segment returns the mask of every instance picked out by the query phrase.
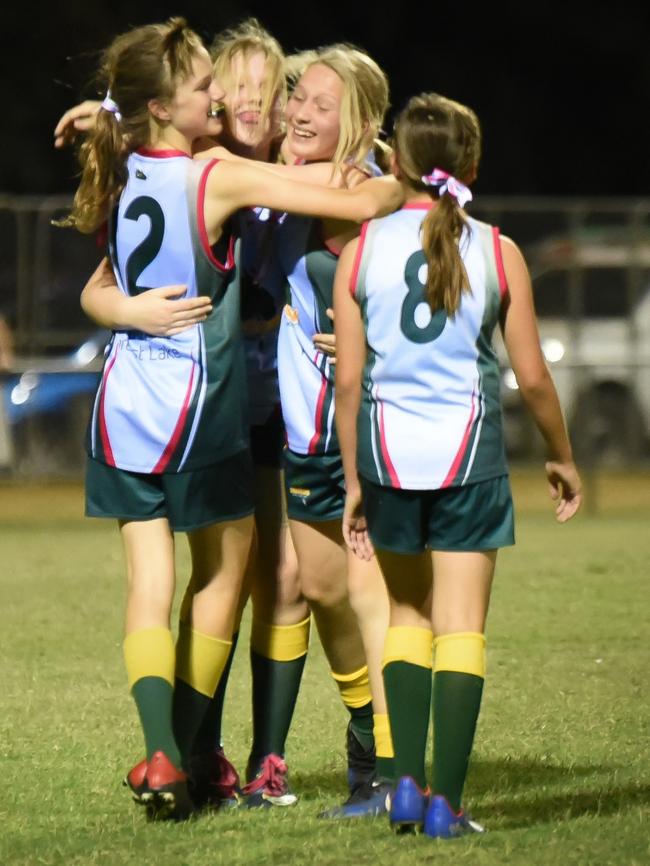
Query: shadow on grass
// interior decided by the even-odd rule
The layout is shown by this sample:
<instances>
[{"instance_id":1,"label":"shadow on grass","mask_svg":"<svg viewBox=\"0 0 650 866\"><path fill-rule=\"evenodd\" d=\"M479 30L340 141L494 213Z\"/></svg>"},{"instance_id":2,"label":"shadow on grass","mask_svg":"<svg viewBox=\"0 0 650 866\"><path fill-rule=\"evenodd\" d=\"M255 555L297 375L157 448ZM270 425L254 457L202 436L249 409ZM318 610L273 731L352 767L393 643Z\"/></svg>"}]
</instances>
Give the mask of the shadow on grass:
<instances>
[{"instance_id":1,"label":"shadow on grass","mask_svg":"<svg viewBox=\"0 0 650 866\"><path fill-rule=\"evenodd\" d=\"M615 777L618 768L612 766L590 765L563 765L533 758L518 759L507 757L497 760L475 760L472 764L466 788L469 802L480 800L480 817L489 818L494 829L510 829L577 818L583 816L609 815L650 804L650 785L632 781L621 783ZM292 772L292 785L304 798L317 800L344 799L347 795L344 772L332 769L313 773Z\"/></svg>"}]
</instances>

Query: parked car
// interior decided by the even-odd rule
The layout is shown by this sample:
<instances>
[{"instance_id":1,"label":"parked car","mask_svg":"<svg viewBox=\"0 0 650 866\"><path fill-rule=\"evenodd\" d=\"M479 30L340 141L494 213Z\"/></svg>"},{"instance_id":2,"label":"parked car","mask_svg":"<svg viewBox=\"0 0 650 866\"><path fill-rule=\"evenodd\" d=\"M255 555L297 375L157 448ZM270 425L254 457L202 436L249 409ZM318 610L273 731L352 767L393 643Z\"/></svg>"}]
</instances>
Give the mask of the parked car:
<instances>
[{"instance_id":1,"label":"parked car","mask_svg":"<svg viewBox=\"0 0 650 866\"><path fill-rule=\"evenodd\" d=\"M21 476L49 474L58 475L74 475L79 473L83 464L83 440L93 395L97 386L108 331L97 330L72 352L63 355L34 358L17 358L14 371L0 377L0 467L6 472Z\"/></svg>"},{"instance_id":2,"label":"parked car","mask_svg":"<svg viewBox=\"0 0 650 866\"><path fill-rule=\"evenodd\" d=\"M650 234L633 235L628 231L609 227L582 231L574 237L549 238L526 251L531 271L542 347L553 376L567 420L578 459L584 462L615 465L648 457L650 438ZM502 395L508 444L512 456L528 456L542 444L524 417L523 405L516 395L517 383L500 343L498 349L504 367Z\"/></svg>"}]
</instances>

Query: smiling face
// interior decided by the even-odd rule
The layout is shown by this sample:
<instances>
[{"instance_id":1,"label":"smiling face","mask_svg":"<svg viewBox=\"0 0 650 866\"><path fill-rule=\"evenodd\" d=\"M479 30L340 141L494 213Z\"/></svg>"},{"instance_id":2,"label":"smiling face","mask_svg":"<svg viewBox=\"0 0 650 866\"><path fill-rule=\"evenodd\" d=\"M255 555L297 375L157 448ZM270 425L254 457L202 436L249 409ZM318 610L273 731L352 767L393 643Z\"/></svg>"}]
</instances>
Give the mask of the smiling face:
<instances>
[{"instance_id":1,"label":"smiling face","mask_svg":"<svg viewBox=\"0 0 650 866\"><path fill-rule=\"evenodd\" d=\"M212 65L207 51L201 50L194 55L190 75L178 81L172 98L166 103L153 102L152 113L158 120L163 122L159 137L182 148L203 136L218 136L222 131L223 126L221 118L213 112L213 107L223 99L223 91L213 77Z\"/></svg>"},{"instance_id":2,"label":"smiling face","mask_svg":"<svg viewBox=\"0 0 650 866\"><path fill-rule=\"evenodd\" d=\"M308 161L324 161L332 159L336 151L340 133L340 113L344 90L343 80L332 69L322 63L315 63L307 68L300 78L287 104L286 114L287 140L290 151L296 158Z\"/></svg>"}]
</instances>

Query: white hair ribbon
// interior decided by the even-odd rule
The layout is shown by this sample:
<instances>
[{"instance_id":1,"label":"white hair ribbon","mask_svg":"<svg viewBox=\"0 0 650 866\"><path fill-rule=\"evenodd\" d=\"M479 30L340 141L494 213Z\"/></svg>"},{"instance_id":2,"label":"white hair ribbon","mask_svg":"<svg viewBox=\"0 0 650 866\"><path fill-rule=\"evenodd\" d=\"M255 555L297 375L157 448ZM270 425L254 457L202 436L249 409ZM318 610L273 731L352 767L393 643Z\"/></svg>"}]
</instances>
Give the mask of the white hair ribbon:
<instances>
[{"instance_id":1,"label":"white hair ribbon","mask_svg":"<svg viewBox=\"0 0 650 866\"><path fill-rule=\"evenodd\" d=\"M112 99L111 94L109 89L100 107L105 110L113 114L118 122L120 122L122 118L119 108L116 102Z\"/></svg>"},{"instance_id":2,"label":"white hair ribbon","mask_svg":"<svg viewBox=\"0 0 650 866\"><path fill-rule=\"evenodd\" d=\"M424 184L428 186L434 186L438 188L439 196L447 193L458 201L459 206L462 207L473 198L472 194L468 187L463 184L450 174L438 168L434 168L432 174L423 176L421 179Z\"/></svg>"}]
</instances>

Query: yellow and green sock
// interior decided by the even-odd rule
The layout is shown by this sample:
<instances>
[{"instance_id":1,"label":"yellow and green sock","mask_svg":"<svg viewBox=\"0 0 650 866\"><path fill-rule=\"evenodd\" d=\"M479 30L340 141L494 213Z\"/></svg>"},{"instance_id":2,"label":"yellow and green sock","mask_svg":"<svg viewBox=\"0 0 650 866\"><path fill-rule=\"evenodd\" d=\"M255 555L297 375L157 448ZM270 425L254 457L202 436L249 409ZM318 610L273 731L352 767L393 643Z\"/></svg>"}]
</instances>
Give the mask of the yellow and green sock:
<instances>
[{"instance_id":1,"label":"yellow and green sock","mask_svg":"<svg viewBox=\"0 0 650 866\"><path fill-rule=\"evenodd\" d=\"M129 684L139 715L144 735L147 761L158 751L163 751L176 766L180 766L180 754L174 735L172 721L172 711L174 688L175 652L173 638L170 630L162 627L135 630L125 637L123 649Z\"/></svg>"},{"instance_id":2,"label":"yellow and green sock","mask_svg":"<svg viewBox=\"0 0 650 866\"><path fill-rule=\"evenodd\" d=\"M433 633L429 629L403 626L393 626L388 629L383 656L383 675L394 754L394 774L396 778L411 775L422 788L426 788L425 759L431 707Z\"/></svg>"},{"instance_id":3,"label":"yellow and green sock","mask_svg":"<svg viewBox=\"0 0 650 866\"><path fill-rule=\"evenodd\" d=\"M433 791L445 796L454 810L459 810L479 713L485 674L485 637L482 633L464 632L439 636L435 642L435 656L433 686L434 749L433 756Z\"/></svg>"},{"instance_id":4,"label":"yellow and green sock","mask_svg":"<svg viewBox=\"0 0 650 866\"><path fill-rule=\"evenodd\" d=\"M255 762L272 753L283 756L287 738L296 703L308 650L310 631L310 617L296 624L288 625L269 624L254 618L252 623L250 655L252 676L253 738L249 765L254 768Z\"/></svg>"}]
</instances>

